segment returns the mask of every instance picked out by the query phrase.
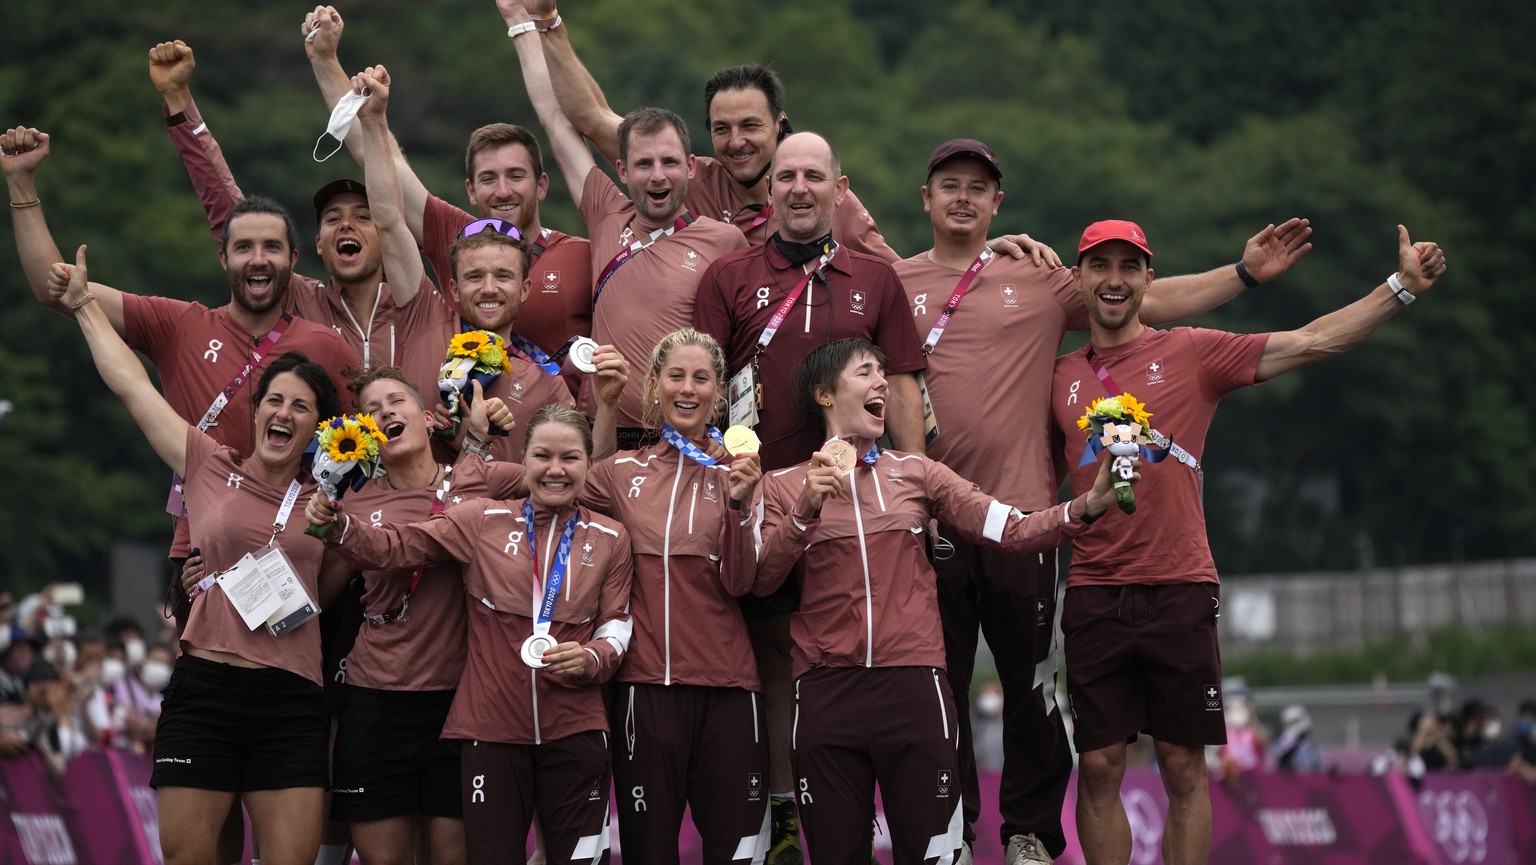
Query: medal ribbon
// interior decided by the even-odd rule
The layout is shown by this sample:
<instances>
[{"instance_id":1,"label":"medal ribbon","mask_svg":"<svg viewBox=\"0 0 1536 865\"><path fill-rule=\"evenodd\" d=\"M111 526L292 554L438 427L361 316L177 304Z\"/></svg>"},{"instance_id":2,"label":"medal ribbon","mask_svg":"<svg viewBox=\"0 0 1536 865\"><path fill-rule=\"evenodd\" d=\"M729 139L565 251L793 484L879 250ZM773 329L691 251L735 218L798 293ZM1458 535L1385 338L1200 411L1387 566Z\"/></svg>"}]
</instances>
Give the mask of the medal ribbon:
<instances>
[{"instance_id":1,"label":"medal ribbon","mask_svg":"<svg viewBox=\"0 0 1536 865\"><path fill-rule=\"evenodd\" d=\"M926 339L922 349L925 356L932 353L959 304L980 271L989 262L994 254L989 250L984 250L968 268L961 278Z\"/></svg>"},{"instance_id":2,"label":"medal ribbon","mask_svg":"<svg viewBox=\"0 0 1536 865\"><path fill-rule=\"evenodd\" d=\"M607 282L617 269L637 254L660 240L670 236L692 224L696 219L691 213L685 210L671 226L658 229L650 233L647 239L637 241L619 252L602 270L595 284L592 301L594 308Z\"/></svg>"},{"instance_id":3,"label":"medal ribbon","mask_svg":"<svg viewBox=\"0 0 1536 865\"><path fill-rule=\"evenodd\" d=\"M580 337L570 337L554 354L547 354L529 340L515 332L509 332L506 340L550 376L558 376L561 372L561 361Z\"/></svg>"},{"instance_id":4,"label":"medal ribbon","mask_svg":"<svg viewBox=\"0 0 1536 865\"><path fill-rule=\"evenodd\" d=\"M278 322L262 341L243 368L214 399L197 424L199 431L205 431L216 424L216 420L235 393L239 391L253 370L278 342L292 321L292 316L284 312ZM185 518L187 513L180 495L184 479L173 473L172 487L166 508L168 513L179 518Z\"/></svg>"},{"instance_id":5,"label":"medal ribbon","mask_svg":"<svg viewBox=\"0 0 1536 865\"><path fill-rule=\"evenodd\" d=\"M411 572L408 587L400 603L394 610L381 614L368 614L366 618L371 627L379 627L397 621L404 621L407 615L409 599L417 588L424 573L425 565L417 565ZM429 510L429 518L444 512L446 503L446 493L450 490L452 466L442 465L443 479Z\"/></svg>"},{"instance_id":6,"label":"medal ribbon","mask_svg":"<svg viewBox=\"0 0 1536 865\"><path fill-rule=\"evenodd\" d=\"M534 635L547 635L550 629L550 623L568 565L579 512L571 515L564 527L545 585L542 601L535 611ZM525 500L523 510L532 560L534 579L537 588L539 568L535 540L536 524L534 510L531 502ZM537 589L534 594L538 597Z\"/></svg>"},{"instance_id":7,"label":"medal ribbon","mask_svg":"<svg viewBox=\"0 0 1536 865\"><path fill-rule=\"evenodd\" d=\"M1195 457L1181 446L1176 444L1172 438L1149 426L1145 430L1146 437L1156 445L1162 448L1179 462L1184 464L1203 478L1203 468ZM1105 366L1098 358L1092 345L1089 345L1085 354L1086 361L1110 396L1116 396L1125 392L1116 383ZM1090 445L1079 465L1086 464L1090 453L1095 459L1099 451L1092 448L1092 443L1097 439L1090 439ZM1163 458L1159 457L1148 461L1157 462Z\"/></svg>"},{"instance_id":8,"label":"medal ribbon","mask_svg":"<svg viewBox=\"0 0 1536 865\"><path fill-rule=\"evenodd\" d=\"M815 268L808 270L777 309L760 336L756 348L756 353L761 354L766 349L785 319L813 278L820 275L823 281L826 281L823 269L833 258L838 248L837 242L832 241L826 247Z\"/></svg>"},{"instance_id":9,"label":"medal ribbon","mask_svg":"<svg viewBox=\"0 0 1536 865\"><path fill-rule=\"evenodd\" d=\"M660 431L661 438L678 449L682 454L705 466L715 466L718 462L706 454L669 424L664 424ZM723 446L723 436L716 427L710 426L707 433L709 438Z\"/></svg>"}]
</instances>

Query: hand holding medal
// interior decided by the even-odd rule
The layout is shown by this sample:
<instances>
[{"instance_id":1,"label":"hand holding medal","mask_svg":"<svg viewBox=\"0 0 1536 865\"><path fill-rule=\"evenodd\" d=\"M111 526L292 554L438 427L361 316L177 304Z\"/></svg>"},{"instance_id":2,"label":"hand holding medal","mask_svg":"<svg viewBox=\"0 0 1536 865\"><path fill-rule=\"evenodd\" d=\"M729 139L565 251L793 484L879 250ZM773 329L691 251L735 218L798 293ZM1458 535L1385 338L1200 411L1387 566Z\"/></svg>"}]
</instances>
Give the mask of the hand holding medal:
<instances>
[{"instance_id":1,"label":"hand holding medal","mask_svg":"<svg viewBox=\"0 0 1536 865\"><path fill-rule=\"evenodd\" d=\"M761 478L761 464L758 452L761 443L752 428L737 425L726 429L722 439L723 446L732 457L730 468L730 498L732 505L737 507L750 500L756 485Z\"/></svg>"},{"instance_id":2,"label":"hand holding medal","mask_svg":"<svg viewBox=\"0 0 1536 865\"><path fill-rule=\"evenodd\" d=\"M598 345L594 340L586 339L584 343L591 343L586 352L586 363L580 362L577 353L583 347L580 342L572 348L570 355L575 366L584 372L594 376L593 383L599 402L610 405L616 405L620 399L629 379L629 363L613 345Z\"/></svg>"},{"instance_id":3,"label":"hand holding medal","mask_svg":"<svg viewBox=\"0 0 1536 865\"><path fill-rule=\"evenodd\" d=\"M577 642L554 643L552 638L546 636L541 638L553 644L540 650L539 663L534 663L528 660L529 642L524 643L524 663L548 673L576 680L588 680L596 671L596 662L592 654Z\"/></svg>"}]
</instances>

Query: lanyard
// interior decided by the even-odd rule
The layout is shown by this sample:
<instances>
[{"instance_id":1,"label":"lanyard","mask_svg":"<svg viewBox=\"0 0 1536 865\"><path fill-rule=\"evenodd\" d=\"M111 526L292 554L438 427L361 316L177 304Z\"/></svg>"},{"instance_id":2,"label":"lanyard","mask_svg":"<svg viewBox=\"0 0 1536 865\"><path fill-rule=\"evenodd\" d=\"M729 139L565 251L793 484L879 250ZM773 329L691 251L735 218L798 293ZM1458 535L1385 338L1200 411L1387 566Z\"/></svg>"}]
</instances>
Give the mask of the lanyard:
<instances>
[{"instance_id":1,"label":"lanyard","mask_svg":"<svg viewBox=\"0 0 1536 865\"><path fill-rule=\"evenodd\" d=\"M949 300L934 324L922 348L925 356L932 353L959 304L976 277L993 256L991 250L984 250L972 263L958 282Z\"/></svg>"},{"instance_id":2,"label":"lanyard","mask_svg":"<svg viewBox=\"0 0 1536 865\"><path fill-rule=\"evenodd\" d=\"M538 236L532 244L530 257L533 261L537 261L547 248L551 229L543 228Z\"/></svg>"},{"instance_id":3,"label":"lanyard","mask_svg":"<svg viewBox=\"0 0 1536 865\"><path fill-rule=\"evenodd\" d=\"M813 278L820 275L824 283L826 280L823 270L832 259L838 248L836 241L832 241L826 247L815 268L807 270L803 278L799 281L776 311L758 339L755 355L765 351L785 319Z\"/></svg>"},{"instance_id":4,"label":"lanyard","mask_svg":"<svg viewBox=\"0 0 1536 865\"><path fill-rule=\"evenodd\" d=\"M514 332L508 332L507 341L514 346L526 357L550 376L557 376L561 374L561 361L581 338L580 336L571 337L553 354L546 353L529 340Z\"/></svg>"},{"instance_id":5,"label":"lanyard","mask_svg":"<svg viewBox=\"0 0 1536 865\"><path fill-rule=\"evenodd\" d=\"M773 216L773 206L771 200L760 208L756 216L748 227L747 231L751 231L755 230L767 222Z\"/></svg>"},{"instance_id":6,"label":"lanyard","mask_svg":"<svg viewBox=\"0 0 1536 865\"><path fill-rule=\"evenodd\" d=\"M545 583L542 601L535 609L534 633L539 636L548 634L553 611L560 591L570 558L570 553L579 513L572 514L566 523ZM523 505L523 514L529 542L535 586L537 586L539 569L535 540L536 524L532 503L526 500ZM539 597L536 590L535 598Z\"/></svg>"},{"instance_id":7,"label":"lanyard","mask_svg":"<svg viewBox=\"0 0 1536 865\"><path fill-rule=\"evenodd\" d=\"M675 447L684 455L705 466L713 466L717 464L716 460L706 454L669 424L663 424L660 434L662 439ZM710 439L723 445L723 436L715 426L710 426L707 434Z\"/></svg>"},{"instance_id":8,"label":"lanyard","mask_svg":"<svg viewBox=\"0 0 1536 865\"><path fill-rule=\"evenodd\" d=\"M617 269L637 254L660 240L670 236L692 224L696 219L691 213L685 210L671 226L657 229L649 234L648 238L636 242L619 252L602 270L595 284L592 301L594 308L607 282Z\"/></svg>"},{"instance_id":9,"label":"lanyard","mask_svg":"<svg viewBox=\"0 0 1536 865\"><path fill-rule=\"evenodd\" d=\"M1184 448L1174 442L1172 438L1149 426L1145 431L1146 437L1159 447L1163 448L1178 461L1193 470L1203 479L1203 468L1197 459ZM1113 396L1124 392L1116 383L1107 369L1097 356L1092 345L1089 345L1085 354L1085 360L1106 390L1108 395Z\"/></svg>"},{"instance_id":10,"label":"lanyard","mask_svg":"<svg viewBox=\"0 0 1536 865\"><path fill-rule=\"evenodd\" d=\"M409 600L419 584L424 573L425 565L417 565L411 572L408 587L398 607L384 614L370 614L366 617L370 627L379 627L397 621L407 621L409 614ZM442 513L445 508L446 493L450 490L452 466L442 465L443 479L430 508L429 518Z\"/></svg>"},{"instance_id":11,"label":"lanyard","mask_svg":"<svg viewBox=\"0 0 1536 865\"><path fill-rule=\"evenodd\" d=\"M272 534L266 545L271 546L277 535L283 530L300 493L302 484L295 478L290 484L276 515L272 529ZM195 598L215 585L217 578L224 572L220 571L206 575L188 592L189 598Z\"/></svg>"}]
</instances>

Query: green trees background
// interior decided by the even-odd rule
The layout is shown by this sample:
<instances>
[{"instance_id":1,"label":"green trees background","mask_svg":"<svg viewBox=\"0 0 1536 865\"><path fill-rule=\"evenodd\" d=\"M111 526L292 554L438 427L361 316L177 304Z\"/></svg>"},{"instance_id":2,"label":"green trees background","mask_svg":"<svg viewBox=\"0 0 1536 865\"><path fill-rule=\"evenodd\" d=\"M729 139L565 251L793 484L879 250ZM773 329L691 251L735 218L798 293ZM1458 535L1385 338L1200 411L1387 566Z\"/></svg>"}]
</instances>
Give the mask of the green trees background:
<instances>
[{"instance_id":1,"label":"green trees background","mask_svg":"<svg viewBox=\"0 0 1536 865\"><path fill-rule=\"evenodd\" d=\"M978 136L996 148L1006 172L1000 227L1028 232L1069 253L1087 221L1113 216L1137 219L1152 235L1163 275L1206 269L1235 259L1249 234L1295 214L1313 219L1315 250L1278 283L1253 290L1197 323L1243 331L1293 328L1362 294L1395 268L1395 224L1447 248L1453 270L1432 292L1350 356L1229 397L1210 436L1206 501L1216 559L1227 573L1532 555L1536 515L1536 399L1528 367L1536 360L1536 65L1528 56L1536 6L1511 0L1296 1L1278 6L1211 0L1075 4L1028 1L803 0L729 5L713 0L568 0L562 10L574 40L616 110L657 103L685 113L705 154L701 83L718 66L752 60L773 63L786 80L795 128L821 131L837 144L853 184L897 249L911 255L929 244L917 192L928 152L946 137ZM345 154L319 166L308 155L326 120L298 39L304 4L74 1L63 7L21 2L0 5L0 124L35 126L53 134L53 156L39 173L40 193L61 248L92 245L92 276L126 289L221 303L228 295L199 207L167 141L144 59L153 42L182 37L198 52L194 93L244 187L277 195L312 233L309 194L328 178L357 172ZM11 243L0 244L0 396L15 407L0 423L0 584L25 587L59 577L99 580L112 539L164 540L164 472L94 372L73 326L32 303ZM462 198L462 145L470 129L489 120L535 121L492 0L378 1L340 8L348 24L340 52L349 70L382 61L396 78L390 120L423 180L450 201ZM544 221L580 233L581 225L556 177ZM319 260L307 249L300 270L317 273Z\"/></svg>"}]
</instances>

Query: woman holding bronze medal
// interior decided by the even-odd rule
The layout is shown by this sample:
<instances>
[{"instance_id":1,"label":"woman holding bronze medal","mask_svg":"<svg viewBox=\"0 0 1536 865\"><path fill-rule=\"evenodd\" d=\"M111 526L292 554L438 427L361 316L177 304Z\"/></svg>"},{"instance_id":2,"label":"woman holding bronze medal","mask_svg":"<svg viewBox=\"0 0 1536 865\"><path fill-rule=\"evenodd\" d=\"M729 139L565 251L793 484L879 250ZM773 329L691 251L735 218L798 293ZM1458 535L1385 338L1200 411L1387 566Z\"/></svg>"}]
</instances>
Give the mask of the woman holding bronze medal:
<instances>
[{"instance_id":1,"label":"woman holding bronze medal","mask_svg":"<svg viewBox=\"0 0 1536 865\"><path fill-rule=\"evenodd\" d=\"M645 426L661 429L661 440L638 451L623 451L595 466L582 499L588 506L623 523L632 539L636 576L630 593L635 636L609 696L610 725L618 736L613 761L622 850L636 861L661 865L679 862L678 837L685 807L690 807L707 862L728 862L751 850L763 828L769 799L759 681L738 598L750 591L756 567L752 499L761 471L752 430L734 427L723 436L711 423L722 410L727 362L718 344L709 336L689 328L670 333L654 348L644 380Z\"/></svg>"},{"instance_id":2,"label":"woman holding bronze medal","mask_svg":"<svg viewBox=\"0 0 1536 865\"><path fill-rule=\"evenodd\" d=\"M819 421L829 441L808 461L763 479L764 535L754 593L776 590L798 561L803 568L802 601L791 621L796 698L794 757L799 813L812 861L835 864L868 863L874 787L879 782L897 865L923 862L961 847L962 803L956 770L957 718L944 675L945 656L932 567L925 556L924 539L930 519L938 518L976 542L990 542L1020 552L1048 549L1075 535L1116 501L1105 467L1090 493L1030 516L992 498L944 466L921 455L884 451L875 442L883 434L886 387L881 350L864 340L844 339L813 349L797 366L796 392L804 414Z\"/></svg>"},{"instance_id":3,"label":"woman holding bronze medal","mask_svg":"<svg viewBox=\"0 0 1536 865\"><path fill-rule=\"evenodd\" d=\"M208 575L190 587L194 601L156 731L152 784L157 790L161 846L167 863L213 862L219 833L237 796L243 800L265 863L312 864L320 843L323 794L328 785L328 721L324 711L317 605L323 545L303 532L303 521L288 519L301 492L314 490L300 460L320 420L338 413L337 393L328 373L298 352L278 356L263 372L255 390L254 451L245 460L186 421L165 400L88 290L84 245L73 268L57 263L49 277L52 290L74 312L104 381L125 404L157 454L182 478L192 544L201 549Z\"/></svg>"},{"instance_id":4,"label":"woman holding bronze medal","mask_svg":"<svg viewBox=\"0 0 1536 865\"><path fill-rule=\"evenodd\" d=\"M460 742L464 828L468 863L521 862L531 822L536 814L551 861L600 858L605 848L609 780L607 724L599 685L612 676L630 644L629 590L633 568L629 536L622 526L576 504L590 469L592 434L586 419L570 406L543 406L527 425L523 465L529 497L518 500L467 499L422 522L373 526L322 496L312 496L306 512L312 525L333 525L329 543L358 567L399 569L452 560L460 563L468 617L468 655L441 737Z\"/></svg>"}]
</instances>

